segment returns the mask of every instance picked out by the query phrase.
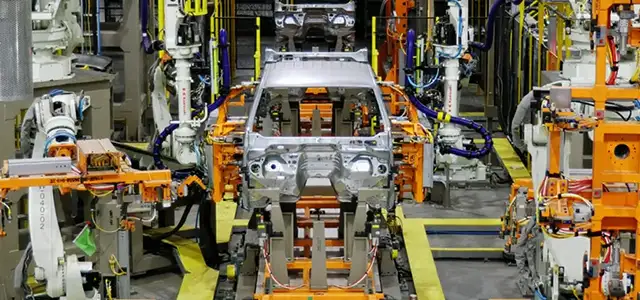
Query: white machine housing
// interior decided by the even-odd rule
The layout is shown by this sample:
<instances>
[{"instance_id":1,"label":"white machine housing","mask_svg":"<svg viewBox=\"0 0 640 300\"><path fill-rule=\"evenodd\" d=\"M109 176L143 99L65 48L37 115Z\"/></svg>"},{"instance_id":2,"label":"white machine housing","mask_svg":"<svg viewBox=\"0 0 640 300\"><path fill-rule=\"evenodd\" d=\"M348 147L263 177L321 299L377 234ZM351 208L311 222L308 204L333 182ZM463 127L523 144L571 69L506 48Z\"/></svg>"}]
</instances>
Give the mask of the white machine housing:
<instances>
[{"instance_id":1,"label":"white machine housing","mask_svg":"<svg viewBox=\"0 0 640 300\"><path fill-rule=\"evenodd\" d=\"M67 79L74 77L72 70L73 50L84 41L82 29L78 23L78 20L81 16L80 1L76 0L54 0L50 1L42 0L36 4L36 11L32 12L32 21L33 29L32 33L33 45L33 82L42 82Z\"/></svg>"}]
</instances>

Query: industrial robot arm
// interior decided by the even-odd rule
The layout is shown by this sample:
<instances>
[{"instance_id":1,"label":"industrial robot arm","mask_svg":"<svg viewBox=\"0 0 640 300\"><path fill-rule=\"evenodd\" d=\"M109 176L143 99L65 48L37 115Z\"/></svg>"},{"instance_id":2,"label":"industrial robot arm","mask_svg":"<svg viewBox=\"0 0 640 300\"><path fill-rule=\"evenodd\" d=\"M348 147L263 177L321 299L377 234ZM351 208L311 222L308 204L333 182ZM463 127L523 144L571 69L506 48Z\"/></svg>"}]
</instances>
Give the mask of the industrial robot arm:
<instances>
[{"instance_id":1,"label":"industrial robot arm","mask_svg":"<svg viewBox=\"0 0 640 300\"><path fill-rule=\"evenodd\" d=\"M172 135L174 142L173 155L181 164L192 164L197 163L197 150L195 150L197 130L202 124L204 118L199 120L192 119L192 76L191 71L192 59L201 46L200 25L195 21L194 16L202 14L203 10L193 10L178 1L174 0L164 2L165 18L165 49L171 58L174 77L175 94L178 99L178 121L170 121L170 124L175 124L179 127L173 131ZM165 121L170 120L163 91L166 85L157 75L161 68L159 65L154 74L154 83L155 89L153 93L154 117L160 131L170 125ZM203 11L206 13L206 2ZM196 6L202 8L201 4Z\"/></svg>"},{"instance_id":2,"label":"industrial robot arm","mask_svg":"<svg viewBox=\"0 0 640 300\"><path fill-rule=\"evenodd\" d=\"M33 259L36 265L35 272L35 279L41 281L46 281L47 296L70 300L99 299L99 294L95 290L84 293L82 274L92 272L92 262L79 262L75 255L66 256L64 250L63 243L55 207L53 186L40 186L38 187L29 187L29 205L28 218L31 225L30 235ZM38 129L36 135L32 157L32 161L38 161L50 154L49 146L75 146L76 136L83 113L90 105L90 98L83 95L78 95L57 90L35 100L32 112Z\"/></svg>"},{"instance_id":3,"label":"industrial robot arm","mask_svg":"<svg viewBox=\"0 0 640 300\"><path fill-rule=\"evenodd\" d=\"M72 67L73 50L84 41L82 29L77 21L80 16L80 4L78 0L55 0L53 1L41 1L35 5L35 9L32 13L33 62L33 76L34 82L40 82L67 79L73 76ZM62 51L64 55L53 55L58 50Z\"/></svg>"}]
</instances>

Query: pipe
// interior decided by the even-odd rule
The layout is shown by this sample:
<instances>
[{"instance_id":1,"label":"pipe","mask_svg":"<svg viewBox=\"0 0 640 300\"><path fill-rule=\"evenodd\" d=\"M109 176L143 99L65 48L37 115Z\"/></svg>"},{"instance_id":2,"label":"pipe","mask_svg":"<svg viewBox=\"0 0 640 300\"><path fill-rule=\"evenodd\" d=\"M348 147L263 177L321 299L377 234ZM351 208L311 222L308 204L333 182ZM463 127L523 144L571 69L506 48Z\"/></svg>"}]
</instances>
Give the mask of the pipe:
<instances>
[{"instance_id":1,"label":"pipe","mask_svg":"<svg viewBox=\"0 0 640 300\"><path fill-rule=\"evenodd\" d=\"M222 95L217 98L214 102L206 107L208 115L217 109L226 101L231 82L230 69L230 60L228 48L224 46L222 52L223 82L223 89ZM152 154L154 159L154 164L157 169L167 169L161 159L162 144L171 133L176 129L177 129L179 124L174 123L163 129L154 142ZM226 30L222 29L220 35L221 44L226 45L227 39ZM192 113L192 118L193 118L200 114L203 110L199 110ZM204 118L203 122L207 120Z\"/></svg>"},{"instance_id":2,"label":"pipe","mask_svg":"<svg viewBox=\"0 0 640 300\"><path fill-rule=\"evenodd\" d=\"M150 37L148 34L148 9L149 5L148 0L141 0L140 3L140 9L139 7L140 15L141 32L142 36L141 45L145 53L150 54L154 53L153 45Z\"/></svg>"},{"instance_id":3,"label":"pipe","mask_svg":"<svg viewBox=\"0 0 640 300\"><path fill-rule=\"evenodd\" d=\"M442 148L442 152L451 154L467 158L479 158L488 154L493 147L493 143L491 135L484 127L477 123L470 120L450 115L445 112L436 112L425 105L418 100L412 92L408 97L410 101L417 109L429 117L441 121L448 122L470 128L482 135L485 141L482 149L472 151L449 147ZM412 48L415 43L415 33L411 29L407 34L407 51L406 66L408 68L413 66L413 52Z\"/></svg>"},{"instance_id":4,"label":"pipe","mask_svg":"<svg viewBox=\"0 0 640 300\"><path fill-rule=\"evenodd\" d=\"M170 231L156 236L151 236L152 239L157 241L165 239L172 236L173 235L180 231L180 230L185 223L187 219L191 209L192 208L194 204L192 203L188 203L190 204L187 204L178 224Z\"/></svg>"},{"instance_id":5,"label":"pipe","mask_svg":"<svg viewBox=\"0 0 640 300\"><path fill-rule=\"evenodd\" d=\"M259 80L261 72L261 21L260 17L256 17L256 48L254 56L254 67L255 71L254 76L254 80Z\"/></svg>"},{"instance_id":6,"label":"pipe","mask_svg":"<svg viewBox=\"0 0 640 300\"><path fill-rule=\"evenodd\" d=\"M410 29L407 33L407 44L406 55L407 57L405 62L407 70L405 76L405 81L407 82L411 82L410 76L413 72L414 65L415 47L415 43L416 37L414 29Z\"/></svg>"},{"instance_id":7,"label":"pipe","mask_svg":"<svg viewBox=\"0 0 640 300\"><path fill-rule=\"evenodd\" d=\"M478 42L474 42L470 43L470 46L479 50L484 51L488 51L492 47L494 31L495 20L499 11L499 10L506 0L496 0L490 9L487 21L485 28L486 35L486 39L484 43ZM513 3L515 5L519 5L523 0L514 0Z\"/></svg>"},{"instance_id":8,"label":"pipe","mask_svg":"<svg viewBox=\"0 0 640 300\"><path fill-rule=\"evenodd\" d=\"M222 88L228 90L231 85L231 69L230 64L229 49L227 31L224 29L220 29L220 42L219 46L221 47L222 63L222 74L223 78L222 84Z\"/></svg>"},{"instance_id":9,"label":"pipe","mask_svg":"<svg viewBox=\"0 0 640 300\"><path fill-rule=\"evenodd\" d=\"M100 6L100 1L96 1L96 39L97 43L96 52L97 55L101 55L101 25Z\"/></svg>"}]
</instances>

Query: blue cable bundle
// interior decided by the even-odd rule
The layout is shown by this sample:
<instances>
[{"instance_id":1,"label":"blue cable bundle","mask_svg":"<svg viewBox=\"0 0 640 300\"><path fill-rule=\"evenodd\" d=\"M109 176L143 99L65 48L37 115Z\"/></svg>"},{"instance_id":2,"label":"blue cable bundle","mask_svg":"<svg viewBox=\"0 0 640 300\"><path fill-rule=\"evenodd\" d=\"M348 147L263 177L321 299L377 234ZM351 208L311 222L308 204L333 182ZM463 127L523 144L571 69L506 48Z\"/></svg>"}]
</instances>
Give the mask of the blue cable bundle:
<instances>
[{"instance_id":1,"label":"blue cable bundle","mask_svg":"<svg viewBox=\"0 0 640 300\"><path fill-rule=\"evenodd\" d=\"M467 158L480 158L488 154L493 149L493 143L491 135L482 125L473 121L455 116L449 116L443 112L438 112L429 108L418 100L413 94L409 94L408 97L411 102L416 108L427 116L436 120L448 122L466 127L472 129L480 134L486 142L480 150L473 150L473 151L455 148L443 148L443 152ZM407 69L412 70L414 66L414 60L413 62L415 43L415 33L413 30L409 30L407 34L407 50L406 65Z\"/></svg>"},{"instance_id":2,"label":"blue cable bundle","mask_svg":"<svg viewBox=\"0 0 640 300\"><path fill-rule=\"evenodd\" d=\"M492 47L494 31L494 23L500 8L507 0L496 0L490 9L488 16L486 27L486 41L483 43L477 42L473 42L469 45L482 51L488 51ZM519 5L524 0L517 0L513 1L513 5Z\"/></svg>"}]
</instances>

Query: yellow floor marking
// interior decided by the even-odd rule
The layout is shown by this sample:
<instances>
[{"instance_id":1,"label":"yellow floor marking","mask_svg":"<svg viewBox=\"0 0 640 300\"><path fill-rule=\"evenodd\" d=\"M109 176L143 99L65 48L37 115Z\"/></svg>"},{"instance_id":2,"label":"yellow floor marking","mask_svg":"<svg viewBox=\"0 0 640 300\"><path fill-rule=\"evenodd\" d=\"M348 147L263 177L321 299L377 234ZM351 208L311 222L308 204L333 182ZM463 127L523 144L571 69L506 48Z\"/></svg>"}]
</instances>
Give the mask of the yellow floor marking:
<instances>
[{"instance_id":1,"label":"yellow floor marking","mask_svg":"<svg viewBox=\"0 0 640 300\"><path fill-rule=\"evenodd\" d=\"M402 207L396 207L396 214L402 221L403 236L416 292L419 300L445 300L445 296L440 282L434 258L433 258L423 221L422 219L408 219L404 217Z\"/></svg>"}]
</instances>

